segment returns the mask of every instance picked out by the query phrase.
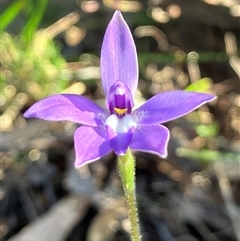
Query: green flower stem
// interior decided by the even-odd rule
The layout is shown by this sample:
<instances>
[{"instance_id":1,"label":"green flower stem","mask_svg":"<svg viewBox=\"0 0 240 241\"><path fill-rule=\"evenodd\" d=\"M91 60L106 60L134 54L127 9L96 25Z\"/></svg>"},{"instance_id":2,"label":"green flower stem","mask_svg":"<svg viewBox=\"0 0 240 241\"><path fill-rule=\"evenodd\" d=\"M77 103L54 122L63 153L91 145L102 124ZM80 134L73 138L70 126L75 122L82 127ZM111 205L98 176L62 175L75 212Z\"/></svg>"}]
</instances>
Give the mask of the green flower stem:
<instances>
[{"instance_id":1,"label":"green flower stem","mask_svg":"<svg viewBox=\"0 0 240 241\"><path fill-rule=\"evenodd\" d=\"M134 241L140 241L141 239L139 228L138 216L136 203L135 186L135 159L130 149L128 149L125 155L121 156L118 156L118 166L123 185L124 192L127 199L128 208L128 212L131 228L131 240Z\"/></svg>"}]
</instances>

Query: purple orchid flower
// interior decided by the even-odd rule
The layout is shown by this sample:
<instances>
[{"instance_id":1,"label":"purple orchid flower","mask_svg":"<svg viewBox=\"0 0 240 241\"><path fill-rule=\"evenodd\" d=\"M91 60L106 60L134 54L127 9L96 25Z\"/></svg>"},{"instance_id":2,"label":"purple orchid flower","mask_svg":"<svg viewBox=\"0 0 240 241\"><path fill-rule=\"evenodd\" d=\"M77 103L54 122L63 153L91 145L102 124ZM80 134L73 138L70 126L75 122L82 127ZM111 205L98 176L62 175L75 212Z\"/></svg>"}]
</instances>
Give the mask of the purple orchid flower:
<instances>
[{"instance_id":1,"label":"purple orchid flower","mask_svg":"<svg viewBox=\"0 0 240 241\"><path fill-rule=\"evenodd\" d=\"M167 146L169 139L169 130L161 124L182 116L188 113L207 102L212 100L216 97L210 94L180 91L171 91L161 93L153 97L136 110L132 110L134 104L133 97L137 88L138 78L138 68L136 48L129 28L122 16L120 11L116 11L113 16L106 30L101 51L101 65L100 65L103 89L106 96L106 105L107 109L104 109L85 97L73 94L59 94L48 97L36 103L31 107L27 111L24 115L25 118L37 117L45 120L56 121L66 120L82 124L74 133L74 139L76 156L75 165L77 167L95 161L99 159L113 150L117 155L121 155L125 154L128 148L133 150L153 153L163 157L167 157Z\"/></svg>"}]
</instances>

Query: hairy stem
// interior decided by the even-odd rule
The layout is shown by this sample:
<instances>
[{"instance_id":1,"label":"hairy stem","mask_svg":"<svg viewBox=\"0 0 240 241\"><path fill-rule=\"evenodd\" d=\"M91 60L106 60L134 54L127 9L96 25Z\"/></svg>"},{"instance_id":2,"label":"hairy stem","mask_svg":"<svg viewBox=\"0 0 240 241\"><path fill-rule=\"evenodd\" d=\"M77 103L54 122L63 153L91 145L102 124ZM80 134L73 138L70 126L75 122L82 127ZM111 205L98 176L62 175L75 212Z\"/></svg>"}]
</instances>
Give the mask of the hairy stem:
<instances>
[{"instance_id":1,"label":"hairy stem","mask_svg":"<svg viewBox=\"0 0 240 241\"><path fill-rule=\"evenodd\" d=\"M139 228L139 224L138 217L136 201L135 188L135 159L130 149L128 149L125 155L121 156L118 156L118 166L120 174L121 179L123 184L123 188L127 199L128 208L128 212L131 228L131 240L134 241L140 241L141 239Z\"/></svg>"}]
</instances>

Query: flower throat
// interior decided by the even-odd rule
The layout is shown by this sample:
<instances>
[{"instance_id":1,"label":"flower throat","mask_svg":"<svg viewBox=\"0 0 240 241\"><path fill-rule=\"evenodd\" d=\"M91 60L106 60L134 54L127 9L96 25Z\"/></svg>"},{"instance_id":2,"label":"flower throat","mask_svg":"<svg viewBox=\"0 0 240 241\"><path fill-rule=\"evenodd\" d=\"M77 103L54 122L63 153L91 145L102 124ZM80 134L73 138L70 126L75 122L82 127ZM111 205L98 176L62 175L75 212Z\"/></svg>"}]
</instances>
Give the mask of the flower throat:
<instances>
[{"instance_id":1,"label":"flower throat","mask_svg":"<svg viewBox=\"0 0 240 241\"><path fill-rule=\"evenodd\" d=\"M131 112L133 105L133 100L131 91L129 89L122 81L118 80L110 87L107 102L107 106L111 114L114 114L121 118L127 114L131 114Z\"/></svg>"}]
</instances>

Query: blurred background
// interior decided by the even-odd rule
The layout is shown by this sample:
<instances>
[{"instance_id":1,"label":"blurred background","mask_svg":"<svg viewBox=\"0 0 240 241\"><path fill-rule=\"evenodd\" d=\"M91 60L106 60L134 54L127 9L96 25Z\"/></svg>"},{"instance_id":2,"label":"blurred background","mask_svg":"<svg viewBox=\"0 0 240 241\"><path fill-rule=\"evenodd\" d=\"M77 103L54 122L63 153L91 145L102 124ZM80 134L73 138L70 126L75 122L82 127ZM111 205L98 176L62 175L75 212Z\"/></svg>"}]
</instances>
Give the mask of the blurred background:
<instances>
[{"instance_id":1,"label":"blurred background","mask_svg":"<svg viewBox=\"0 0 240 241\"><path fill-rule=\"evenodd\" d=\"M0 126L1 130L0 175L0 240L24 241L129 241L129 226L125 201L116 166L116 156L112 153L99 161L78 169L74 169L73 134L78 125L68 122L49 122L36 119L24 119L22 115L33 103L49 95L62 92L83 95L104 106L104 97L101 85L99 66L101 45L106 27L115 9L121 10L132 32L137 47L140 73L136 105L140 105L152 96L163 91L178 89L213 93L219 96L216 100L181 118L165 124L171 131L168 159L162 159L154 155L143 153L135 153L137 161L136 184L140 223L143 241L240 241L240 162L239 158L240 142L239 136L240 128L240 61L239 57L240 39L240 0L105 0L101 1L65 0L0 0Z\"/></svg>"}]
</instances>

